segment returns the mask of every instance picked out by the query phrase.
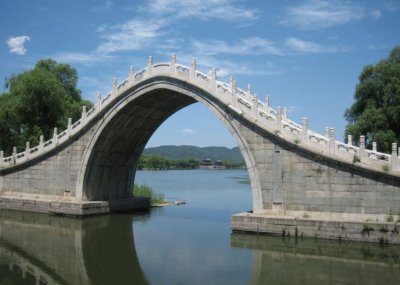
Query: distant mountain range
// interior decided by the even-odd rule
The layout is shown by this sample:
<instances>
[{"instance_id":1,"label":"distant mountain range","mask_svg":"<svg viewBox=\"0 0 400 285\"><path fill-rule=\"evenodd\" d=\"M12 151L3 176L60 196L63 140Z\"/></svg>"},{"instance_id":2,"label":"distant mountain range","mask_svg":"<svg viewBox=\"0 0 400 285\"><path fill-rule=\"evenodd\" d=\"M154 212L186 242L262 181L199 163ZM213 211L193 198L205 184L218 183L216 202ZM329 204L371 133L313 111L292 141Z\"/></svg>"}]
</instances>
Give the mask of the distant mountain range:
<instances>
[{"instance_id":1,"label":"distant mountain range","mask_svg":"<svg viewBox=\"0 0 400 285\"><path fill-rule=\"evenodd\" d=\"M231 148L211 146L209 147L205 147L187 146L188 145L177 146L169 145L167 146L152 147L144 149L144 154L149 155L159 155L167 158L172 160L183 159L187 159L191 158L196 159L200 161L207 158L213 161L218 160L245 161L244 160L238 147Z\"/></svg>"}]
</instances>

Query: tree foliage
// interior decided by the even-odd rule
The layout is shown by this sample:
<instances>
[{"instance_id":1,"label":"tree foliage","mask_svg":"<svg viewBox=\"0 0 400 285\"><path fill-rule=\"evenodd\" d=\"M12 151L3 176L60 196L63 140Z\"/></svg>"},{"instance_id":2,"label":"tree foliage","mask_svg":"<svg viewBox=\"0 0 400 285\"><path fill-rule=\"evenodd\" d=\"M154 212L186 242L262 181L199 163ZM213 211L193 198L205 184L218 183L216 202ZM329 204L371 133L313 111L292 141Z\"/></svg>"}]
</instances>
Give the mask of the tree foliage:
<instances>
[{"instance_id":1,"label":"tree foliage","mask_svg":"<svg viewBox=\"0 0 400 285\"><path fill-rule=\"evenodd\" d=\"M359 76L359 82L356 87L355 96L355 101L351 107L345 111L345 117L348 122L346 129L346 135L353 134L356 143L359 143L359 135L366 135L366 145L370 148L373 141L376 141L380 151L387 152L391 152L391 143L400 141L400 47L396 47L391 52L388 58L381 61L373 65L367 65Z\"/></svg>"},{"instance_id":2,"label":"tree foliage","mask_svg":"<svg viewBox=\"0 0 400 285\"><path fill-rule=\"evenodd\" d=\"M200 164L199 160L193 158L179 159L170 159L166 157L159 155L149 154L151 155L142 154L139 160L138 168L139 170L146 169L166 170L173 169L198 169ZM234 169L241 168L245 165L243 161L225 160L221 163L228 169Z\"/></svg>"},{"instance_id":3,"label":"tree foliage","mask_svg":"<svg viewBox=\"0 0 400 285\"><path fill-rule=\"evenodd\" d=\"M55 127L61 130L66 129L68 118L71 117L73 121L80 118L82 105L91 107L91 103L81 98L80 90L76 87L78 79L77 71L68 64L60 64L51 59L47 59L38 61L34 68L17 75L13 75L7 79L5 85L9 91L0 95L0 149L4 150L6 153L10 153L14 145L20 149L25 148L25 142L30 141L32 145L36 145L39 141L39 136L44 134L45 138L50 138Z\"/></svg>"}]
</instances>

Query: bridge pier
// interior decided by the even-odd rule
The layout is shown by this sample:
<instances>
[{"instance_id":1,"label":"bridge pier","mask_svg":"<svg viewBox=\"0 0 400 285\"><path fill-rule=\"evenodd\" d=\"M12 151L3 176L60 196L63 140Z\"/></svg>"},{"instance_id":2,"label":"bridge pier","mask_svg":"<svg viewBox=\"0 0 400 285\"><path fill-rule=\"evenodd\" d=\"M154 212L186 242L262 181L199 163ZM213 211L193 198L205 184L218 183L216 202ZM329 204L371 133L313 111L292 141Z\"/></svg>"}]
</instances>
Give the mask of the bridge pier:
<instances>
[{"instance_id":1,"label":"bridge pier","mask_svg":"<svg viewBox=\"0 0 400 285\"><path fill-rule=\"evenodd\" d=\"M65 199L58 197L51 197L37 196L33 197L30 195L17 195L19 196L12 195L8 196L2 195L0 198L0 209L5 209L54 214L59 215L82 216L86 216L109 213L112 212L130 212L146 210L149 208L149 201L147 198L137 197L133 197L126 199L107 201L75 201L71 199Z\"/></svg>"}]
</instances>

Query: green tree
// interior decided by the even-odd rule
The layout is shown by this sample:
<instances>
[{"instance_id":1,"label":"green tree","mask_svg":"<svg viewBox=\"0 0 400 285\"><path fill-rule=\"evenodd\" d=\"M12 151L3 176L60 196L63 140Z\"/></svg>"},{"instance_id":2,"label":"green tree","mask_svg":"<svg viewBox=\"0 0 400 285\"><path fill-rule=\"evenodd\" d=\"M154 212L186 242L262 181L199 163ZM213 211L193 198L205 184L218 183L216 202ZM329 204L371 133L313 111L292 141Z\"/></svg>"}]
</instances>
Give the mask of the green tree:
<instances>
[{"instance_id":1,"label":"green tree","mask_svg":"<svg viewBox=\"0 0 400 285\"><path fill-rule=\"evenodd\" d=\"M359 143L359 135L366 135L366 145L370 148L373 141L377 142L379 150L385 152L391 152L391 143L400 141L400 47L396 47L391 52L388 58L381 61L373 65L367 65L359 76L359 82L356 87L355 96L355 101L351 107L345 111L345 117L348 122L346 129L346 136L352 134L356 143Z\"/></svg>"},{"instance_id":2,"label":"green tree","mask_svg":"<svg viewBox=\"0 0 400 285\"><path fill-rule=\"evenodd\" d=\"M88 101L81 98L80 91L76 86L78 78L77 71L69 65L65 64L60 64L51 59L38 61L34 68L17 75L13 75L5 81L9 92L0 95L0 148L10 154L13 146L23 149L26 141L30 141L32 146L39 142L39 136L44 134L45 138L50 138L56 126L60 131L66 128L68 119L70 116L74 122L80 117L83 104L89 108L93 105Z\"/></svg>"}]
</instances>

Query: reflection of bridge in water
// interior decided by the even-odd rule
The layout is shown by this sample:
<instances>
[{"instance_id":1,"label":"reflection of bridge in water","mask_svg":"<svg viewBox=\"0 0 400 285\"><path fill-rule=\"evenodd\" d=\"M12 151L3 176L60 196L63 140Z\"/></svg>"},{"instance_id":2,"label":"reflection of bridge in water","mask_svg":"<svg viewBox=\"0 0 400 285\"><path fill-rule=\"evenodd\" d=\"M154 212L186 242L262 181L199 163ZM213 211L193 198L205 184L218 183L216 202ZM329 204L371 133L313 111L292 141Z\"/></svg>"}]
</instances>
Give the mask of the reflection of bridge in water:
<instances>
[{"instance_id":1,"label":"reflection of bridge in water","mask_svg":"<svg viewBox=\"0 0 400 285\"><path fill-rule=\"evenodd\" d=\"M1 211L0 230L0 269L2 274L32 280L32 284L68 284L72 285L79 284L85 285L94 284L124 284L128 281L134 284L147 284L137 258L134 243L132 227L132 219L130 215L106 216L99 216L86 219L75 219L20 212L6 211ZM4 270L11 271L5 274Z\"/></svg>"},{"instance_id":2,"label":"reflection of bridge in water","mask_svg":"<svg viewBox=\"0 0 400 285\"><path fill-rule=\"evenodd\" d=\"M400 284L400 246L390 246L382 247L376 244L366 243L343 242L324 240L304 239L292 237L277 237L253 235L233 234L231 240L232 247L253 249L253 260L251 276L249 284L335 284Z\"/></svg>"},{"instance_id":3,"label":"reflection of bridge in water","mask_svg":"<svg viewBox=\"0 0 400 285\"><path fill-rule=\"evenodd\" d=\"M0 232L0 283L12 280L13 284L63 284L67 285L136 284L148 284L139 262L134 243L131 215L116 215L98 216L80 220L61 217L19 212L1 211ZM386 246L382 248L371 243L351 243L332 241L295 238L284 238L252 235L234 234L231 238L231 247L252 250L253 259L248 284L322 284L327 283L338 284L400 284L400 246ZM192 260L195 268L196 260Z\"/></svg>"}]
</instances>

